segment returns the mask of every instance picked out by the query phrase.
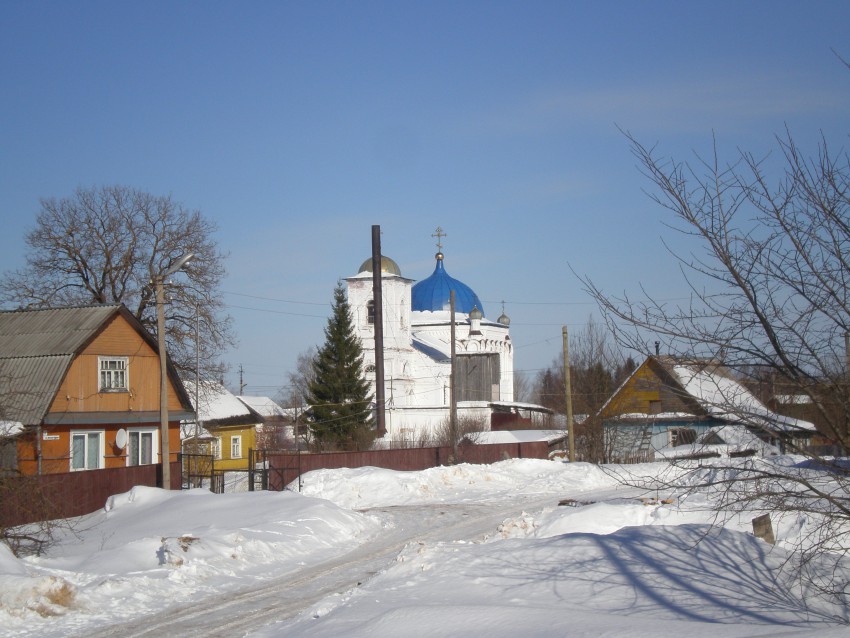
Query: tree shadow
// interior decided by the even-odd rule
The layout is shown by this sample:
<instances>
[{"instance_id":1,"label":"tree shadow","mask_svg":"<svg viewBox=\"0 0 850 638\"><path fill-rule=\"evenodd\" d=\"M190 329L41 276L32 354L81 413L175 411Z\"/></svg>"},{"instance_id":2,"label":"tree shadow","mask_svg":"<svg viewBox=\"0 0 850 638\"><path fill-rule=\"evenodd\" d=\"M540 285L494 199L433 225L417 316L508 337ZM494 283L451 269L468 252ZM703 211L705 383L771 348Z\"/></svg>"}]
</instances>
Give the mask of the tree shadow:
<instances>
[{"instance_id":1,"label":"tree shadow","mask_svg":"<svg viewBox=\"0 0 850 638\"><path fill-rule=\"evenodd\" d=\"M504 541L513 544L510 558L497 560L491 555L476 564L476 577L490 564L492 583L503 590L504 595L513 595L530 583L550 582L555 596L569 606L586 611L596 610L617 615L650 615L654 618L728 624L734 623L797 626L848 624L848 602L819 596L817 590L798 575L782 569L788 558L788 553L746 534L699 525L683 525L674 527L625 528L611 535L572 534L540 540Z\"/></svg>"}]
</instances>

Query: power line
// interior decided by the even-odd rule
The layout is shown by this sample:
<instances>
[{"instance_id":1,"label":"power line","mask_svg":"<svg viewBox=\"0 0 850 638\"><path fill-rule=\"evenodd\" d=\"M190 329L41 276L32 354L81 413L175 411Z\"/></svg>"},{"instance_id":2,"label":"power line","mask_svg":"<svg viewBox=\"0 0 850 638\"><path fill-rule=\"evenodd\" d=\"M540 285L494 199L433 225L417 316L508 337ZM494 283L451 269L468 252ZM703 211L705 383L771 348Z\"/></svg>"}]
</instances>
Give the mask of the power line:
<instances>
[{"instance_id":1,"label":"power line","mask_svg":"<svg viewBox=\"0 0 850 638\"><path fill-rule=\"evenodd\" d=\"M239 293L230 291L220 291L224 294L268 301L306 305L311 305L330 306L329 302L312 302L292 300L283 299Z\"/></svg>"}]
</instances>

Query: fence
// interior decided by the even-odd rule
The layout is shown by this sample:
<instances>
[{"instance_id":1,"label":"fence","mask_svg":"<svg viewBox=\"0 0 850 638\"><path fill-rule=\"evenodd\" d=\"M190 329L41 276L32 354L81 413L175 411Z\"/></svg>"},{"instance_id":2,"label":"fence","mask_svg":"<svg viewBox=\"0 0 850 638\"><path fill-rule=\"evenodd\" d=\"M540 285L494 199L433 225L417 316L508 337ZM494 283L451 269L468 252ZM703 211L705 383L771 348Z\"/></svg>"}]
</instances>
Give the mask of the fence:
<instances>
[{"instance_id":1,"label":"fence","mask_svg":"<svg viewBox=\"0 0 850 638\"><path fill-rule=\"evenodd\" d=\"M300 474L319 469L353 468L370 466L400 471L414 471L449 464L453 454L452 447L427 447L356 452L339 452L308 454L282 453L265 455L264 471L268 473L263 483L271 490L281 490L299 478ZM459 446L458 463L487 464L510 458L549 458L549 445L545 442L475 445Z\"/></svg>"},{"instance_id":2,"label":"fence","mask_svg":"<svg viewBox=\"0 0 850 638\"><path fill-rule=\"evenodd\" d=\"M8 527L43 520L79 516L93 512L103 507L110 496L128 491L136 485L155 487L162 485L162 464L157 464L33 476L14 477L4 479L0 491L0 527ZM171 489L181 489L181 462L172 462L171 467Z\"/></svg>"},{"instance_id":3,"label":"fence","mask_svg":"<svg viewBox=\"0 0 850 638\"><path fill-rule=\"evenodd\" d=\"M128 491L136 485L155 487L162 485L162 465L143 465L130 467L11 478L0 482L0 527L8 527L42 520L79 516L93 512L103 507L110 496ZM264 451L258 455L252 454L251 486L254 472L262 472L261 485L267 489L281 490L310 470L370 466L402 471L422 470L451 463L453 451L451 447L417 448L311 454L281 453L277 454ZM459 448L458 462L484 464L511 458L548 458L549 447L546 442L484 445L464 445ZM213 478L212 491L223 491L220 473L210 464L210 474L201 471L202 459L194 459L185 464L180 461L171 464L171 489L180 490L185 480L187 487L203 478Z\"/></svg>"}]
</instances>

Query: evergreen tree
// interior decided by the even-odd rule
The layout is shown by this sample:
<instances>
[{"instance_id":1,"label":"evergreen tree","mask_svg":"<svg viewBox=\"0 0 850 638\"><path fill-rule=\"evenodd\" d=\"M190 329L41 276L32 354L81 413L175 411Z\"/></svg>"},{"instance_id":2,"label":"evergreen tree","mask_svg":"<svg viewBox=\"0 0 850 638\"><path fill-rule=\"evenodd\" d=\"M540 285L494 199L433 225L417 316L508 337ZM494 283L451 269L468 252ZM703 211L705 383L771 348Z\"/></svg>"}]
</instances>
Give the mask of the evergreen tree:
<instances>
[{"instance_id":1,"label":"evergreen tree","mask_svg":"<svg viewBox=\"0 0 850 638\"><path fill-rule=\"evenodd\" d=\"M308 384L308 403L311 407L313 421L311 425L314 439L321 449L359 450L368 447L374 438L371 398L369 391L369 385L364 377L362 346L354 331L352 314L341 283L334 290L333 311L325 330L326 341L313 360L314 377Z\"/></svg>"}]
</instances>

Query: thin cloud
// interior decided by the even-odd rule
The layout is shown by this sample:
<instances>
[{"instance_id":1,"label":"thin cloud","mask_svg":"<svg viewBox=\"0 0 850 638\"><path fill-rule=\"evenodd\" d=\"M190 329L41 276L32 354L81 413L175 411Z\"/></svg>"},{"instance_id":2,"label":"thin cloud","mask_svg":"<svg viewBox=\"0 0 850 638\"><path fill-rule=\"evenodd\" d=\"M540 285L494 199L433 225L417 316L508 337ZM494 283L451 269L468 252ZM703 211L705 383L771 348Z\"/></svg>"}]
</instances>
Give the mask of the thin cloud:
<instances>
[{"instance_id":1,"label":"thin cloud","mask_svg":"<svg viewBox=\"0 0 850 638\"><path fill-rule=\"evenodd\" d=\"M527 135L562 130L595 123L608 127L613 121L630 127L651 128L656 131L673 130L705 130L706 125L713 127L745 125L754 121L769 119L787 120L799 116L845 112L850 104L846 91L835 89L811 88L800 84L790 87L788 78L781 80L750 81L746 79L692 80L676 84L671 83L596 89L576 87L564 88L539 93L515 104L494 108L489 115L477 117L478 125L466 130L489 134Z\"/></svg>"}]
</instances>

